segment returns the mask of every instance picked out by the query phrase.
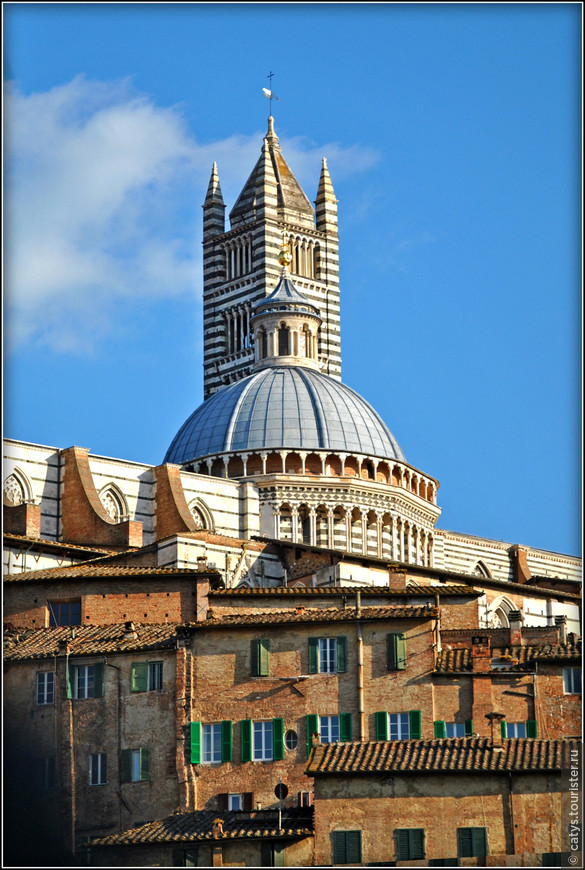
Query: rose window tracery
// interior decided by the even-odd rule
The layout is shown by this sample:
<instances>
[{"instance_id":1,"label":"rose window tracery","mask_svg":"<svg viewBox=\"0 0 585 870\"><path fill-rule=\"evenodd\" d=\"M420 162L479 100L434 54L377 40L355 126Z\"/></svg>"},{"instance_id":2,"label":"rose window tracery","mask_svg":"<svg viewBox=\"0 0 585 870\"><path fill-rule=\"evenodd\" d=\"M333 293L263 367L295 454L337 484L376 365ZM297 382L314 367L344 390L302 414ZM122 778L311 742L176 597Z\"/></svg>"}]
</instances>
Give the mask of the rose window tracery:
<instances>
[{"instance_id":1,"label":"rose window tracery","mask_svg":"<svg viewBox=\"0 0 585 870\"><path fill-rule=\"evenodd\" d=\"M5 499L10 505L16 506L24 503L25 499L25 494L22 485L18 479L13 473L5 481L3 490Z\"/></svg>"}]
</instances>

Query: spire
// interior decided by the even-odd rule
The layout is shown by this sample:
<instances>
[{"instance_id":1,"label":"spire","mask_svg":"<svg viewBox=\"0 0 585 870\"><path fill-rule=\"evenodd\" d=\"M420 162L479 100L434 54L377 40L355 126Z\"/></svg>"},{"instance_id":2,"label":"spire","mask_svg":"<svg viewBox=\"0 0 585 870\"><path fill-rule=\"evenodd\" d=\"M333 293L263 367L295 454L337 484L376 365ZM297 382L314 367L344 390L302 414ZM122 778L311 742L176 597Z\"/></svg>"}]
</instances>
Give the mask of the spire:
<instances>
[{"instance_id":1,"label":"spire","mask_svg":"<svg viewBox=\"0 0 585 870\"><path fill-rule=\"evenodd\" d=\"M255 198L256 212L258 217L265 217L267 211L272 211L276 213L278 191L277 188L277 182L272 161L268 137L265 137L261 157L257 165L257 171L255 181Z\"/></svg>"},{"instance_id":2,"label":"spire","mask_svg":"<svg viewBox=\"0 0 585 870\"><path fill-rule=\"evenodd\" d=\"M316 213L316 223L317 229L324 231L331 230L337 230L338 221L337 216L337 202L328 169L326 157L323 159L316 200L315 199Z\"/></svg>"},{"instance_id":3,"label":"spire","mask_svg":"<svg viewBox=\"0 0 585 870\"><path fill-rule=\"evenodd\" d=\"M216 162L214 161L206 196L203 206L203 237L204 241L210 238L221 234L225 232L225 206L222 195L217 168Z\"/></svg>"},{"instance_id":4,"label":"spire","mask_svg":"<svg viewBox=\"0 0 585 870\"><path fill-rule=\"evenodd\" d=\"M207 205L213 202L214 203L220 204L225 207L220 185L216 162L214 160L211 174L204 205Z\"/></svg>"}]
</instances>

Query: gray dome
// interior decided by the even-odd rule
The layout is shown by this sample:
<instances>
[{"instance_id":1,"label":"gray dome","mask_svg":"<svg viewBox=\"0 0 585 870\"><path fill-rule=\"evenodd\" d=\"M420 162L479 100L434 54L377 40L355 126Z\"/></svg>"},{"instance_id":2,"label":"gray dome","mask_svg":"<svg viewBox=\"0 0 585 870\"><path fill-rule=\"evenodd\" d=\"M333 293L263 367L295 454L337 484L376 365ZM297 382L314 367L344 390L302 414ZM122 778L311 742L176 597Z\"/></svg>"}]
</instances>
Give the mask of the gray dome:
<instances>
[{"instance_id":1,"label":"gray dome","mask_svg":"<svg viewBox=\"0 0 585 870\"><path fill-rule=\"evenodd\" d=\"M363 454L406 461L395 438L372 407L354 391L333 378L307 368L282 366L262 370L215 393L194 411L175 436L163 461L181 465L205 456L226 452L282 449L322 450Z\"/></svg>"}]
</instances>

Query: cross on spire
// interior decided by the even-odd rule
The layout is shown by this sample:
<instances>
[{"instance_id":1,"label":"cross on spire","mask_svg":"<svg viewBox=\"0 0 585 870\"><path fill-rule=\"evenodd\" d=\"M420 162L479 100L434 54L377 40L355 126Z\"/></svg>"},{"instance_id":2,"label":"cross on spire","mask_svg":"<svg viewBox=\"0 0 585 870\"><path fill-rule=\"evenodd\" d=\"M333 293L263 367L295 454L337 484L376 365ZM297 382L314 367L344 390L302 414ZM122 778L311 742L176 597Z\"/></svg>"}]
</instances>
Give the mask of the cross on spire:
<instances>
[{"instance_id":1,"label":"cross on spire","mask_svg":"<svg viewBox=\"0 0 585 870\"><path fill-rule=\"evenodd\" d=\"M270 116L272 116L272 103L273 99L279 101L279 97L273 94L272 85L272 78L274 77L274 73L271 71L268 76L270 88L269 89L263 88L263 92L265 96L269 99L270 103Z\"/></svg>"}]
</instances>

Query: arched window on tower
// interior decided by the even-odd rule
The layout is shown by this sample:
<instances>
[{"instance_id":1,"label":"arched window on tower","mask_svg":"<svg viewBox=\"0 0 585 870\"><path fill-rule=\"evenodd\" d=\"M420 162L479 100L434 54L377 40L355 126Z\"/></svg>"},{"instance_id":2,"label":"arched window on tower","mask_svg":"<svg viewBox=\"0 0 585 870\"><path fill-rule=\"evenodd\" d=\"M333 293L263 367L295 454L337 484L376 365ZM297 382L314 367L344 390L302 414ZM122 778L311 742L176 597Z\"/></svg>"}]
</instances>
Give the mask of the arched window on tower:
<instances>
[{"instance_id":1,"label":"arched window on tower","mask_svg":"<svg viewBox=\"0 0 585 870\"><path fill-rule=\"evenodd\" d=\"M285 356L290 354L290 332L288 327L283 323L281 323L278 332L278 356Z\"/></svg>"},{"instance_id":2,"label":"arched window on tower","mask_svg":"<svg viewBox=\"0 0 585 870\"><path fill-rule=\"evenodd\" d=\"M319 243L316 243L314 247L313 254L313 274L316 279L320 279L321 275L321 251Z\"/></svg>"}]
</instances>

